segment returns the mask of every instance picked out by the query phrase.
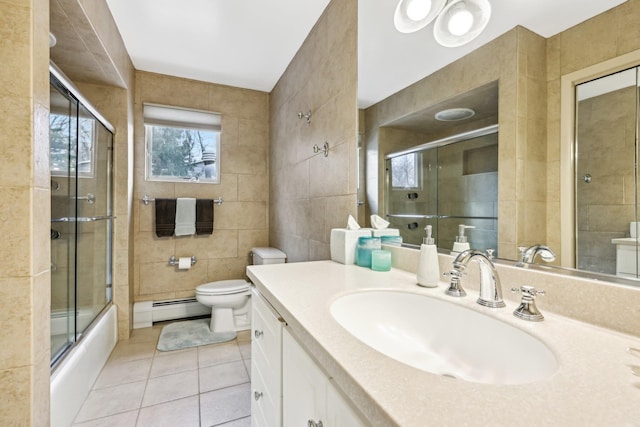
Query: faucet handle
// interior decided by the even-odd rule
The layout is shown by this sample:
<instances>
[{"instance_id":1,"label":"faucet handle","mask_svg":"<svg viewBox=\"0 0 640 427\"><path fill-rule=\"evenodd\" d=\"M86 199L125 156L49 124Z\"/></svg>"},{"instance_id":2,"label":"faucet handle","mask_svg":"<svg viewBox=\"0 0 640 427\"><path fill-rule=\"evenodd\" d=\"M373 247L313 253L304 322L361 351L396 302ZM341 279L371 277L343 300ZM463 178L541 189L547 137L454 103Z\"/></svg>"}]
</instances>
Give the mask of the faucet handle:
<instances>
[{"instance_id":1,"label":"faucet handle","mask_svg":"<svg viewBox=\"0 0 640 427\"><path fill-rule=\"evenodd\" d=\"M443 276L447 276L450 277L450 281L449 288L445 292L446 295L457 297L462 297L466 296L466 291L462 287L460 283L460 278L464 275L466 275L466 273L454 267L453 269L448 272L443 273Z\"/></svg>"},{"instance_id":2,"label":"faucet handle","mask_svg":"<svg viewBox=\"0 0 640 427\"><path fill-rule=\"evenodd\" d=\"M486 249L487 257L488 259L493 261L494 259L494 255L495 249L489 248Z\"/></svg>"},{"instance_id":3,"label":"faucet handle","mask_svg":"<svg viewBox=\"0 0 640 427\"><path fill-rule=\"evenodd\" d=\"M511 291L515 293L521 293L523 296L523 300L528 297L533 298L538 295L544 295L546 294L544 290L537 290L535 287L527 285L523 285L519 288L512 288Z\"/></svg>"},{"instance_id":4,"label":"faucet handle","mask_svg":"<svg viewBox=\"0 0 640 427\"><path fill-rule=\"evenodd\" d=\"M522 299L520 304L517 309L513 313L515 316L524 320L533 321L542 321L544 317L535 304L535 297L538 295L545 295L545 290L538 290L534 287L527 285L523 285L519 288L511 288L512 292L522 294Z\"/></svg>"}]
</instances>

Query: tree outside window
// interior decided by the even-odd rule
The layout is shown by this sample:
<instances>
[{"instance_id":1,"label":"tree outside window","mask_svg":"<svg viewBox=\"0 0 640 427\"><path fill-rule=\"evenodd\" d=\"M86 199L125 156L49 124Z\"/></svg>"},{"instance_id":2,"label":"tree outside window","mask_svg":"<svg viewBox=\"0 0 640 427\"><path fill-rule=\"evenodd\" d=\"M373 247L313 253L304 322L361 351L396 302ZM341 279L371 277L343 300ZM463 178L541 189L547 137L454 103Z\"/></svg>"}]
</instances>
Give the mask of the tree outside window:
<instances>
[{"instance_id":1,"label":"tree outside window","mask_svg":"<svg viewBox=\"0 0 640 427\"><path fill-rule=\"evenodd\" d=\"M149 180L201 182L219 183L218 155L219 147L219 132L215 131L154 125L146 125L148 157L147 173Z\"/></svg>"}]
</instances>

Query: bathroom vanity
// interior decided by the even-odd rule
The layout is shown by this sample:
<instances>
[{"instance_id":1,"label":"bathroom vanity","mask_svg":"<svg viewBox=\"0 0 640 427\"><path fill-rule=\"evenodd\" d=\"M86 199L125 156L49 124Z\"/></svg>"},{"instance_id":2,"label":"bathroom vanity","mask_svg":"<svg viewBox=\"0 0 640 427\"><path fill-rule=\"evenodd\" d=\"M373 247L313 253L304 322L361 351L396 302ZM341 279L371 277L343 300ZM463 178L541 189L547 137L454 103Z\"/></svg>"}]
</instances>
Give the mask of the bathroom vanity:
<instances>
[{"instance_id":1,"label":"bathroom vanity","mask_svg":"<svg viewBox=\"0 0 640 427\"><path fill-rule=\"evenodd\" d=\"M253 332L252 392L265 393L255 388L263 387L262 365L272 363L274 402L282 395L282 425L354 426L363 425L389 426L462 425L586 425L619 426L637 425L640 421L640 377L633 375L631 368L640 365L640 359L626 351L628 347L640 348L640 338L578 321L550 312L547 307L556 307L540 299L539 306L546 316L543 322L528 322L512 316L520 298L508 292L511 287L520 286L531 272L513 267L500 266L507 307L494 309L476 305L477 289L473 287L478 275L471 273L465 280L468 297L454 298L444 295L447 283L442 282L437 288L427 289L416 286L414 273L394 268L388 272L378 272L352 265L345 265L330 261L310 262L248 267L247 272L259 295L255 310L263 310L275 319L280 343L271 354L260 350L263 326L256 321ZM516 382L484 383L426 371L401 362L365 344L367 338L349 333L332 315L332 304L343 296L365 292L386 292L407 294L451 304L452 310L469 310L492 318L488 324L507 326L542 343L551 351L557 364L541 378ZM400 328L394 331L399 342L409 339ZM552 302L554 289L547 288L547 300ZM480 347L493 345L479 340L471 344ZM254 425L260 425L261 420L254 411ZM529 366L524 359L520 369L527 371ZM444 267L450 257L439 256ZM555 280L552 274L540 281ZM261 398L252 395L252 402L258 402ZM262 318L254 312L254 319Z\"/></svg>"}]
</instances>

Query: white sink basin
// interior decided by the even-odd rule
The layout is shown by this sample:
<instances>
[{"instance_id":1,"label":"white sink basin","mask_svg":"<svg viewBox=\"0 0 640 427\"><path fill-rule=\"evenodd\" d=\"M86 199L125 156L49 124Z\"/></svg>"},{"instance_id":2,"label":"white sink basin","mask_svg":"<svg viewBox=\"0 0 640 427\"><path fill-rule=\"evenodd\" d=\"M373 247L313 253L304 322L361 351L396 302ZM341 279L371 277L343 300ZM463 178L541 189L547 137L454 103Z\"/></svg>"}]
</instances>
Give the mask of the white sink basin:
<instances>
[{"instance_id":1,"label":"white sink basin","mask_svg":"<svg viewBox=\"0 0 640 427\"><path fill-rule=\"evenodd\" d=\"M398 361L424 371L474 382L496 384L524 384L544 379L553 374L558 366L556 357L546 345L526 332L494 318L458 305L419 294L391 291L364 291L343 296L334 301L329 310L338 323L359 340L378 351Z\"/></svg>"}]
</instances>

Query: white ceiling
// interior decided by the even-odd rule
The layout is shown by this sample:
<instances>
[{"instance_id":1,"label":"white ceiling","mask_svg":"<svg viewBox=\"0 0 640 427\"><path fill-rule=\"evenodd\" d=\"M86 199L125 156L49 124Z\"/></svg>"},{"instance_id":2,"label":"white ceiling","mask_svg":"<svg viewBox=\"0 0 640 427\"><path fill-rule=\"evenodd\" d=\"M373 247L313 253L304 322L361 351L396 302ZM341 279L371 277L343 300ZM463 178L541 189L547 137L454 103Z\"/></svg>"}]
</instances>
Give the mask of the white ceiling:
<instances>
[{"instance_id":1,"label":"white ceiling","mask_svg":"<svg viewBox=\"0 0 640 427\"><path fill-rule=\"evenodd\" d=\"M328 4L329 0L302 1L298 0L106 0L123 38L127 50L136 69L233 86L270 92Z\"/></svg>"},{"instance_id":2,"label":"white ceiling","mask_svg":"<svg viewBox=\"0 0 640 427\"><path fill-rule=\"evenodd\" d=\"M228 85L270 92L330 0L134 0L106 0L136 69ZM493 12L487 28L475 41L458 48L443 48L433 40L433 23L413 34L401 34L393 27L393 13L398 0L358 0L359 13L358 26L359 48L358 78L359 106L365 108L432 73L518 25L522 25L545 37L551 36L622 3L627 0L490 0Z\"/></svg>"}]
</instances>

